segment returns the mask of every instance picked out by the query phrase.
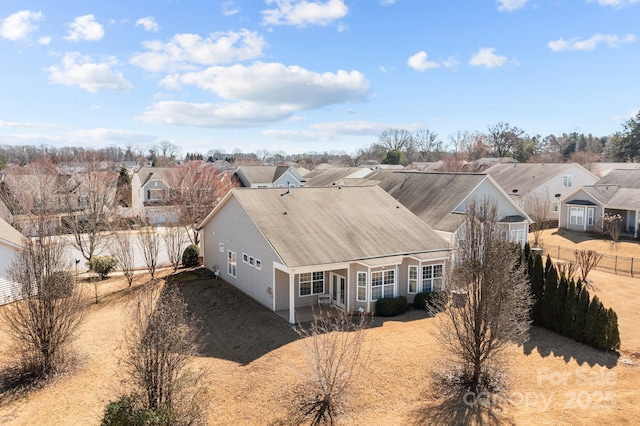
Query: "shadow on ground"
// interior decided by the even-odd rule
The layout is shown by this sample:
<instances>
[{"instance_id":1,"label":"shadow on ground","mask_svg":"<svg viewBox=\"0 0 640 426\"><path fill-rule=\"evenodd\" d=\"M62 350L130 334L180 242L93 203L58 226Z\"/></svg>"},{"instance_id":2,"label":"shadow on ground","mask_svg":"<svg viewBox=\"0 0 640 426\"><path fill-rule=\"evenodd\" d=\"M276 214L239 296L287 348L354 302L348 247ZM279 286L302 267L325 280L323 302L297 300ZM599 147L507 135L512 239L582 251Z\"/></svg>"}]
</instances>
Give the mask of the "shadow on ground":
<instances>
[{"instance_id":1,"label":"shadow on ground","mask_svg":"<svg viewBox=\"0 0 640 426\"><path fill-rule=\"evenodd\" d=\"M204 336L200 356L224 359L246 365L268 353L297 339L298 336L291 326L274 313L251 299L230 284L220 279L213 279L211 272L204 268L177 273L168 281L180 283L183 296L190 312L200 319Z\"/></svg>"},{"instance_id":2,"label":"shadow on ground","mask_svg":"<svg viewBox=\"0 0 640 426\"><path fill-rule=\"evenodd\" d=\"M465 404L464 399L464 395L451 395L449 396L440 398L419 408L412 413L411 419L408 423L416 426L423 425L498 425L515 424L502 414L502 407L494 402L491 408L483 407L477 404Z\"/></svg>"},{"instance_id":3,"label":"shadow on ground","mask_svg":"<svg viewBox=\"0 0 640 426\"><path fill-rule=\"evenodd\" d=\"M577 342L546 329L540 327L532 326L529 340L523 344L523 348L526 355L531 354L535 349L544 358L549 356L562 357L566 363L573 359L579 364L587 363L590 366L598 365L610 368L614 367L618 361L618 354L609 352L604 352Z\"/></svg>"}]
</instances>

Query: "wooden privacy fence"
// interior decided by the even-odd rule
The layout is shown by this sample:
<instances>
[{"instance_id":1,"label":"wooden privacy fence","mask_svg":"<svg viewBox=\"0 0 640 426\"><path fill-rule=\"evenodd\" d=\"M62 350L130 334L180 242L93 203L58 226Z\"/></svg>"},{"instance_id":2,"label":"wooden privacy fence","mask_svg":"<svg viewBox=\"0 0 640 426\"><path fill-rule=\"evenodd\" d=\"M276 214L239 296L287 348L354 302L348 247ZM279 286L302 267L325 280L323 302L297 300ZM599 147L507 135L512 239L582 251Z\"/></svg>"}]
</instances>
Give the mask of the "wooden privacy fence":
<instances>
[{"instance_id":1,"label":"wooden privacy fence","mask_svg":"<svg viewBox=\"0 0 640 426\"><path fill-rule=\"evenodd\" d=\"M595 269L620 275L631 276L629 277L640 278L640 258L629 257L614 255L602 254L602 258ZM549 255L553 258L560 260L575 261L575 257L574 253L575 249L566 247L551 245L543 245L543 256Z\"/></svg>"}]
</instances>

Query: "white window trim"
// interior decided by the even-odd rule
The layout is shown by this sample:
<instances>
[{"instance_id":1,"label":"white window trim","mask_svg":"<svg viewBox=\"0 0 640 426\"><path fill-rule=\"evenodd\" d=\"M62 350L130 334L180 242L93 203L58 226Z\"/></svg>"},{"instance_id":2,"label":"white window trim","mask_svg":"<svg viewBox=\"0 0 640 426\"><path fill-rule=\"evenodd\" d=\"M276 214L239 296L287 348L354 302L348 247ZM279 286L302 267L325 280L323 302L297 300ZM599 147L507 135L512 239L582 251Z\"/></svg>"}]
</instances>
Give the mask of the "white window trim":
<instances>
[{"instance_id":1,"label":"white window trim","mask_svg":"<svg viewBox=\"0 0 640 426\"><path fill-rule=\"evenodd\" d=\"M366 302L367 300L367 272L362 271L358 271L357 274L357 283L356 296L356 300L359 302ZM359 290L364 287L364 299L360 299L360 294ZM364 286L360 286L360 280L359 278L362 274L364 277Z\"/></svg>"},{"instance_id":2,"label":"white window trim","mask_svg":"<svg viewBox=\"0 0 640 426\"><path fill-rule=\"evenodd\" d=\"M568 188L572 188L573 186L573 175L563 175L563 187Z\"/></svg>"},{"instance_id":3,"label":"white window trim","mask_svg":"<svg viewBox=\"0 0 640 426\"><path fill-rule=\"evenodd\" d=\"M236 253L230 250L228 250L227 255L227 274L235 278L237 277L237 257ZM232 256L233 258L233 263L231 260Z\"/></svg>"},{"instance_id":4,"label":"white window trim","mask_svg":"<svg viewBox=\"0 0 640 426\"><path fill-rule=\"evenodd\" d=\"M410 265L408 266L407 285L407 293L410 294L417 294L418 290L419 281L418 277L419 267L418 265ZM415 279L411 279L411 270L415 268ZM415 282L414 286L415 290L416 291L411 291L411 281Z\"/></svg>"},{"instance_id":5,"label":"white window trim","mask_svg":"<svg viewBox=\"0 0 640 426\"><path fill-rule=\"evenodd\" d=\"M569 210L569 224L571 225L575 225L580 226L584 225L585 216L585 212L583 207L576 207L572 206ZM574 210L576 212L580 212L580 214L573 214ZM574 220L575 217L575 222Z\"/></svg>"},{"instance_id":6,"label":"white window trim","mask_svg":"<svg viewBox=\"0 0 640 426\"><path fill-rule=\"evenodd\" d=\"M588 207L587 210L587 214L586 225L590 227L594 227L595 208L591 207Z\"/></svg>"},{"instance_id":7,"label":"white window trim","mask_svg":"<svg viewBox=\"0 0 640 426\"><path fill-rule=\"evenodd\" d=\"M439 280L440 283L442 283L444 276L444 264L431 264L429 265L423 265L421 271L419 283L419 288L420 292L432 292L437 290L436 280ZM431 278L424 278L424 271L429 268L431 268ZM440 276L436 277L435 272L437 266L440 266L441 272ZM430 280L429 289L425 289L425 282Z\"/></svg>"},{"instance_id":8,"label":"white window trim","mask_svg":"<svg viewBox=\"0 0 640 426\"><path fill-rule=\"evenodd\" d=\"M242 257L243 263L248 263L248 260L249 256L245 253L243 253Z\"/></svg>"},{"instance_id":9,"label":"white window trim","mask_svg":"<svg viewBox=\"0 0 640 426\"><path fill-rule=\"evenodd\" d=\"M219 244L219 248L220 252L223 252L223 254L225 250L224 243L220 242Z\"/></svg>"},{"instance_id":10,"label":"white window trim","mask_svg":"<svg viewBox=\"0 0 640 426\"><path fill-rule=\"evenodd\" d=\"M255 268L259 270L261 270L261 260L259 259L255 259Z\"/></svg>"},{"instance_id":11,"label":"white window trim","mask_svg":"<svg viewBox=\"0 0 640 426\"><path fill-rule=\"evenodd\" d=\"M393 293L392 297L395 297L396 293L396 285L397 271L394 269L385 269L387 270L373 271L371 273L371 302L376 301L380 299L374 299L373 294L373 278L374 274L382 274L382 284L375 287L381 287L381 295L384 299L385 291L385 287L393 286ZM385 281L386 273L393 272L393 281L389 283Z\"/></svg>"},{"instance_id":12,"label":"white window trim","mask_svg":"<svg viewBox=\"0 0 640 426\"><path fill-rule=\"evenodd\" d=\"M319 294L325 294L325 289L326 279L324 271L316 271L312 272L299 274L298 279L298 296L301 297L316 296ZM322 292L314 292L314 283L321 281L314 279L314 274L321 273L322 275ZM310 283L310 294L302 294L302 283ZM302 281L302 275L304 275L308 273L310 277L310 281L306 281Z\"/></svg>"}]
</instances>

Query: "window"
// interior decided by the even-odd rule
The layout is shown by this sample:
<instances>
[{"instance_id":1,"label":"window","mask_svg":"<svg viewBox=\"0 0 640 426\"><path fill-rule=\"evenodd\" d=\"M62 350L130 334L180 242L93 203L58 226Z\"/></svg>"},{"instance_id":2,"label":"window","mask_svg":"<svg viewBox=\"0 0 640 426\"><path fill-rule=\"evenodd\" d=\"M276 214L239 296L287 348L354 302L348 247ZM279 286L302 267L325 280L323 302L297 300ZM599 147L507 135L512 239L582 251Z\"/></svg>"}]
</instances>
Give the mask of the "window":
<instances>
[{"instance_id":1,"label":"window","mask_svg":"<svg viewBox=\"0 0 640 426\"><path fill-rule=\"evenodd\" d=\"M563 178L563 187L567 188L571 188L573 185L573 176L571 175L564 175Z\"/></svg>"},{"instance_id":2,"label":"window","mask_svg":"<svg viewBox=\"0 0 640 426\"><path fill-rule=\"evenodd\" d=\"M164 197L164 191L162 190L152 189L148 191L148 199L152 201L158 201L163 199Z\"/></svg>"},{"instance_id":3,"label":"window","mask_svg":"<svg viewBox=\"0 0 640 426\"><path fill-rule=\"evenodd\" d=\"M554 202L552 206L552 211L557 212L559 208L559 204L558 202Z\"/></svg>"},{"instance_id":4,"label":"window","mask_svg":"<svg viewBox=\"0 0 640 426\"><path fill-rule=\"evenodd\" d=\"M225 248L224 250L224 243L220 242L222 243L219 243L219 248L220 252L224 252Z\"/></svg>"},{"instance_id":5,"label":"window","mask_svg":"<svg viewBox=\"0 0 640 426\"><path fill-rule=\"evenodd\" d=\"M228 267L228 274L234 277L236 277L237 272L236 257L236 253L232 252L233 251L228 251L228 257L227 261Z\"/></svg>"},{"instance_id":6,"label":"window","mask_svg":"<svg viewBox=\"0 0 640 426\"><path fill-rule=\"evenodd\" d=\"M418 280L418 266L411 265L413 266L409 266L408 275L408 293L415 293L417 292Z\"/></svg>"},{"instance_id":7,"label":"window","mask_svg":"<svg viewBox=\"0 0 640 426\"><path fill-rule=\"evenodd\" d=\"M421 292L431 292L436 290L442 288L443 267L442 263L438 265L431 265L423 266L422 273Z\"/></svg>"},{"instance_id":8,"label":"window","mask_svg":"<svg viewBox=\"0 0 640 426\"><path fill-rule=\"evenodd\" d=\"M255 259L255 268L259 270L261 270L261 260L257 259Z\"/></svg>"},{"instance_id":9,"label":"window","mask_svg":"<svg viewBox=\"0 0 640 426\"><path fill-rule=\"evenodd\" d=\"M253 266L255 265L255 261L254 257L250 256L249 259L249 265Z\"/></svg>"},{"instance_id":10,"label":"window","mask_svg":"<svg viewBox=\"0 0 640 426\"><path fill-rule=\"evenodd\" d=\"M395 270L387 270L385 271L371 272L371 284L372 288L371 297L371 301L375 301L381 298L394 296L395 274Z\"/></svg>"},{"instance_id":11,"label":"window","mask_svg":"<svg viewBox=\"0 0 640 426\"><path fill-rule=\"evenodd\" d=\"M300 296L312 295L317 294L324 294L324 272L314 272L312 273L304 273L300 274L299 279L299 292Z\"/></svg>"},{"instance_id":12,"label":"window","mask_svg":"<svg viewBox=\"0 0 640 426\"><path fill-rule=\"evenodd\" d=\"M570 210L570 224L573 225L583 225L584 221L584 208L578 207L571 207Z\"/></svg>"},{"instance_id":13,"label":"window","mask_svg":"<svg viewBox=\"0 0 640 426\"><path fill-rule=\"evenodd\" d=\"M244 263L248 263L248 255L244 253L243 252L242 258Z\"/></svg>"},{"instance_id":14,"label":"window","mask_svg":"<svg viewBox=\"0 0 640 426\"><path fill-rule=\"evenodd\" d=\"M357 301L366 301L367 281L367 273L365 272L358 272L357 275Z\"/></svg>"},{"instance_id":15,"label":"window","mask_svg":"<svg viewBox=\"0 0 640 426\"><path fill-rule=\"evenodd\" d=\"M590 227L594 225L594 213L595 209L593 208L588 208L587 211L587 226L591 226Z\"/></svg>"},{"instance_id":16,"label":"window","mask_svg":"<svg viewBox=\"0 0 640 426\"><path fill-rule=\"evenodd\" d=\"M511 240L509 241L520 243L524 240L524 231L520 229L521 230L511 230Z\"/></svg>"}]
</instances>

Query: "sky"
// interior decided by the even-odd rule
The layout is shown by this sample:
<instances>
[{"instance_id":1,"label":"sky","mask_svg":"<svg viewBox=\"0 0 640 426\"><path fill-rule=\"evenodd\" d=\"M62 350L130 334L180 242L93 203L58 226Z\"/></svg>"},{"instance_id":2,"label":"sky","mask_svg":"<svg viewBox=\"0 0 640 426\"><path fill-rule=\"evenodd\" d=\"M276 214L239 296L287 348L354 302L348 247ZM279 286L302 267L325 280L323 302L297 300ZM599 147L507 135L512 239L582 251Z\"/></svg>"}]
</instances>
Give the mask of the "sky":
<instances>
[{"instance_id":1,"label":"sky","mask_svg":"<svg viewBox=\"0 0 640 426\"><path fill-rule=\"evenodd\" d=\"M458 132L483 132L500 121L519 127L531 136L577 132L604 137L622 129L622 123L635 115L640 107L640 0L315 0L239 0L217 1L189 0L0 0L0 145L73 146L92 148L115 146L149 147L165 139L180 147L182 154L216 149L228 152L282 151L289 154L330 151L352 153L377 141L381 132L389 128L434 131L445 142Z\"/></svg>"}]
</instances>

